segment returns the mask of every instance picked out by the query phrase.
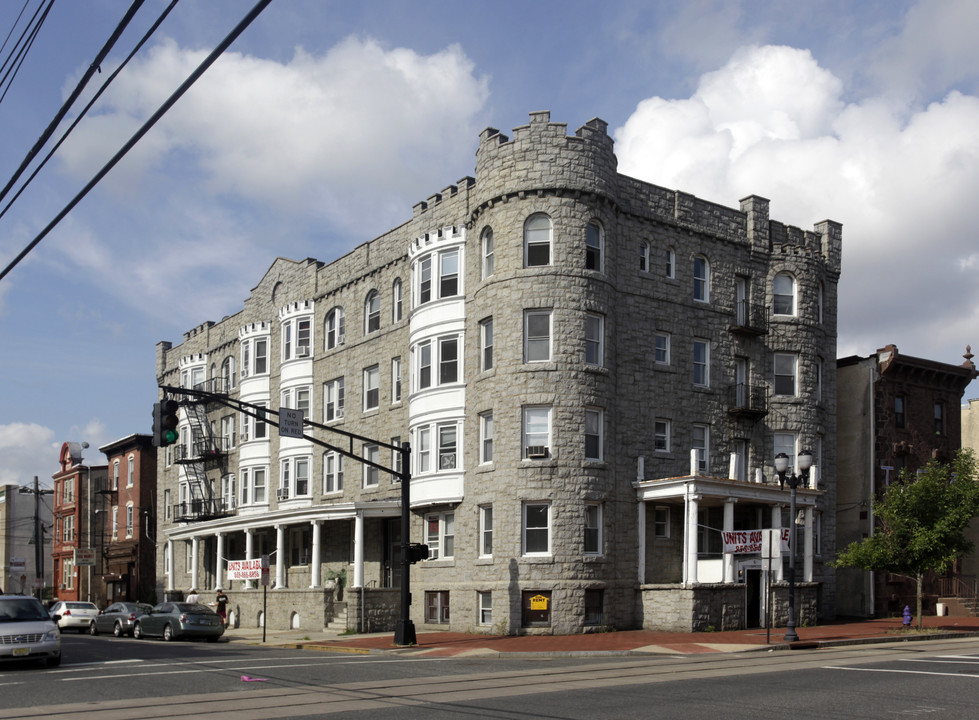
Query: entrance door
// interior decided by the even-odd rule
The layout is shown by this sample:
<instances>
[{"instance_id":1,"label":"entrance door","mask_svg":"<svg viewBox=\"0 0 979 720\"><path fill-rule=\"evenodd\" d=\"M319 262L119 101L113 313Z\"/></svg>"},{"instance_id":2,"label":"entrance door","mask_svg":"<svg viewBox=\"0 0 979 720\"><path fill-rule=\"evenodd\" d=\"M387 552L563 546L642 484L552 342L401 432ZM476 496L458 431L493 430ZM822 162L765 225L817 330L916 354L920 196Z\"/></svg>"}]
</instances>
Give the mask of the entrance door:
<instances>
[{"instance_id":1,"label":"entrance door","mask_svg":"<svg viewBox=\"0 0 979 720\"><path fill-rule=\"evenodd\" d=\"M762 610L762 571L759 569L745 569L746 581L746 628L756 628L762 626L761 618Z\"/></svg>"}]
</instances>

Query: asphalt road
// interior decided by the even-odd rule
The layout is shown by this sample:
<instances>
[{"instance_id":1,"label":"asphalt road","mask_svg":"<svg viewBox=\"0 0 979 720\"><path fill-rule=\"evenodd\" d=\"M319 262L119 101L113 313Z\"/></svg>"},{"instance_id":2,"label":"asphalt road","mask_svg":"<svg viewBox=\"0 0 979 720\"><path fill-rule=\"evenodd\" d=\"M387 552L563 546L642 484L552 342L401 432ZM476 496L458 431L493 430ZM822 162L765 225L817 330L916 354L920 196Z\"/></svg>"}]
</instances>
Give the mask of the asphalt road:
<instances>
[{"instance_id":1,"label":"asphalt road","mask_svg":"<svg viewBox=\"0 0 979 720\"><path fill-rule=\"evenodd\" d=\"M817 718L888 718L925 715L936 720L972 719L979 715L979 638L805 650L676 656L563 658L446 658L402 657L393 654L351 655L250 646L238 643L165 642L67 635L63 638L65 659L58 669L0 666L0 718L103 720L207 717L211 720L265 720L272 718L349 717L405 720L440 718L537 718L552 720L584 718L682 718L686 720Z\"/></svg>"}]
</instances>

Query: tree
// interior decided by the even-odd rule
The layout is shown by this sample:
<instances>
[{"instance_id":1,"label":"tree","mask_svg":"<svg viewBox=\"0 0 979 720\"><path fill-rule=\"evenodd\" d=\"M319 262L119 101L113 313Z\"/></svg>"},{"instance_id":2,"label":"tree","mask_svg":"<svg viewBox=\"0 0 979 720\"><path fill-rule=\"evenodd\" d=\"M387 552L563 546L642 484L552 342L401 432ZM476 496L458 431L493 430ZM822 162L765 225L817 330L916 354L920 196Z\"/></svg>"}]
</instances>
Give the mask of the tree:
<instances>
[{"instance_id":1,"label":"tree","mask_svg":"<svg viewBox=\"0 0 979 720\"><path fill-rule=\"evenodd\" d=\"M833 565L837 567L856 567L864 570L883 571L907 577L916 582L917 627L922 628L922 587L924 574L929 571L940 573L947 571L956 559L971 552L974 544L965 537L966 527L972 518L979 514L979 483L976 478L976 462L972 452L963 450L950 465L932 461L916 476L906 471L874 501L875 524L873 535L851 544L841 551Z\"/></svg>"}]
</instances>

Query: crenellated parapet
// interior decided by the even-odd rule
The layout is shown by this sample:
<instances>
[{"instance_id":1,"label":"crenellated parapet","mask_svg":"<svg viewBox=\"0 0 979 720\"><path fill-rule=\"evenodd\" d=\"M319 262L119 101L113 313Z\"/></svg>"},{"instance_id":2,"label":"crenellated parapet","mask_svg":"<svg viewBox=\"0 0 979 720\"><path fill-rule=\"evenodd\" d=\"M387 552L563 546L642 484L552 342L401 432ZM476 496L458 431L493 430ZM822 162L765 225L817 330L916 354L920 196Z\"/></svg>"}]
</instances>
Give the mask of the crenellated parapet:
<instances>
[{"instance_id":1,"label":"crenellated parapet","mask_svg":"<svg viewBox=\"0 0 979 720\"><path fill-rule=\"evenodd\" d=\"M567 136L567 124L552 122L548 111L530 113L530 124L514 128L512 139L489 127L481 133L479 146L476 153L476 188L474 209L502 198L518 194L575 191L615 197L617 184L617 160L613 151L614 142L607 132L607 123L595 117L577 130L574 136Z\"/></svg>"}]
</instances>

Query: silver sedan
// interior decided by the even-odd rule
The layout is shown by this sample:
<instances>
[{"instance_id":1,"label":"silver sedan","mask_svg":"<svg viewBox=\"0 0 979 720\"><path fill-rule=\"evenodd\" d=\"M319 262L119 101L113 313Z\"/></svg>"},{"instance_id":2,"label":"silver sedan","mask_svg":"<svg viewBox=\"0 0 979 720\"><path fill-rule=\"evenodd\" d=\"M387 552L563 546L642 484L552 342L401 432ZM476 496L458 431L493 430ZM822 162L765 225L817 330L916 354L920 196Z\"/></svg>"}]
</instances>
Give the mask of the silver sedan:
<instances>
[{"instance_id":1,"label":"silver sedan","mask_svg":"<svg viewBox=\"0 0 979 720\"><path fill-rule=\"evenodd\" d=\"M223 619L207 606L195 603L165 602L153 607L150 613L137 618L134 625L134 637L138 639L146 637L160 637L167 641L183 638L204 638L211 642L217 641L224 632Z\"/></svg>"},{"instance_id":2,"label":"silver sedan","mask_svg":"<svg viewBox=\"0 0 979 720\"><path fill-rule=\"evenodd\" d=\"M111 633L117 637L132 635L135 623L138 618L149 613L152 609L151 605L145 603L127 602L116 602L103 610L90 622L89 631L92 636L101 633Z\"/></svg>"}]
</instances>

